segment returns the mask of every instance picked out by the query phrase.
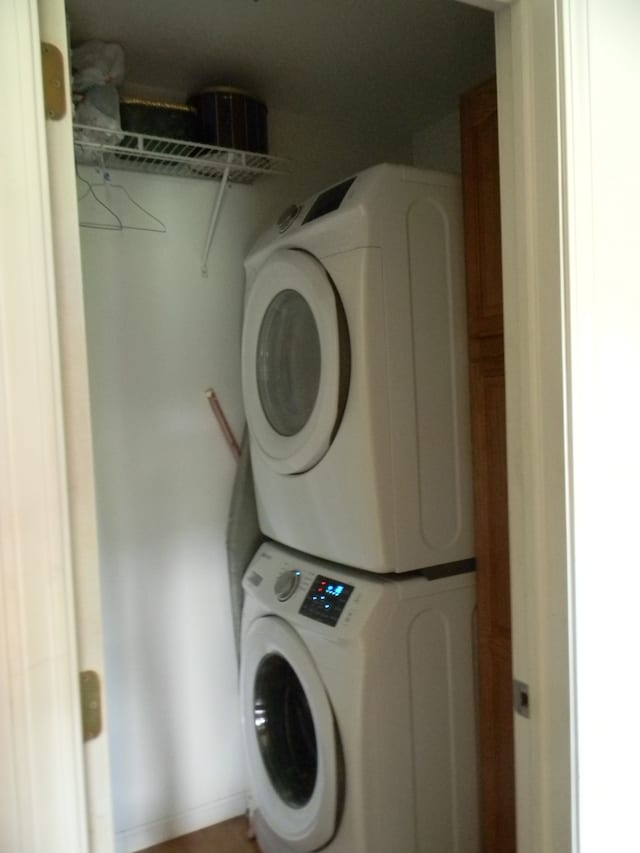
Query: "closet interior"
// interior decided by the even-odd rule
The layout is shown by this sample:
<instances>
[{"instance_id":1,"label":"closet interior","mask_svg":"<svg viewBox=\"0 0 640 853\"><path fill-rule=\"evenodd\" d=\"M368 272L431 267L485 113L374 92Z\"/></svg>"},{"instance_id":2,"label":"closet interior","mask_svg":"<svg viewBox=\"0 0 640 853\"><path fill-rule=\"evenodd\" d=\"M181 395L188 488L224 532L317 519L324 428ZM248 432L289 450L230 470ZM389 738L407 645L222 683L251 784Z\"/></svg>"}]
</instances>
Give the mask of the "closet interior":
<instances>
[{"instance_id":1,"label":"closet interior","mask_svg":"<svg viewBox=\"0 0 640 853\"><path fill-rule=\"evenodd\" d=\"M267 109L244 134L259 134L252 151L229 146L218 121L218 143L197 133L181 142L152 130L77 127L75 144L98 512L110 749L115 829L120 853L128 853L241 814L247 806L238 708L237 667L225 549L227 518L244 426L240 381L240 347L244 286L243 261L255 240L290 205L377 162L394 162L461 174L463 165L459 100L495 74L493 15L451 0L349 0L304 3L288 0L191 0L187 3L66 0L72 54L92 41L121 46L124 66L117 89L120 106L146 104L186 108L211 87L242 93ZM484 803L485 821L502 822L505 815ZM486 851L506 852L514 842L504 836ZM212 417L211 391L223 420ZM500 692L510 688L503 673ZM483 225L485 235L500 222Z\"/></svg>"}]
</instances>

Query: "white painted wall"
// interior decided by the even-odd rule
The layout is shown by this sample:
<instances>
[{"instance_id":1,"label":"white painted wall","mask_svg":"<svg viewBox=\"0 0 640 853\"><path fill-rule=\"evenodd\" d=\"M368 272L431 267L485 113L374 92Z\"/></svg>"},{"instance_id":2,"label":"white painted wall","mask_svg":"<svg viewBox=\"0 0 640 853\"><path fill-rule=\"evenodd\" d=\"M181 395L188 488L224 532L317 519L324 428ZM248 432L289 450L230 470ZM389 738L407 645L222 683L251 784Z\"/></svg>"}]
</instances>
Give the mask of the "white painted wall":
<instances>
[{"instance_id":1,"label":"white painted wall","mask_svg":"<svg viewBox=\"0 0 640 853\"><path fill-rule=\"evenodd\" d=\"M640 118L637 103L640 74L640 5L634 0L585 1L571 4L564 14L567 147L567 274L570 285L567 313L569 392L572 413L570 487L573 512L573 565L577 722L578 843L581 853L638 848L637 766L640 759L640 733L635 712L640 699L638 676L638 604L640 596L638 545L638 484L640 480L640 397L637 390L640 365L640 330L639 215L640 175L637 158Z\"/></svg>"},{"instance_id":2,"label":"white painted wall","mask_svg":"<svg viewBox=\"0 0 640 853\"><path fill-rule=\"evenodd\" d=\"M200 259L212 202L219 186L215 183L114 172L111 183L124 185L134 199L166 224L167 234L81 229L95 451L115 821L120 850L136 850L244 811L244 780L237 699L236 670L226 566L225 533L235 465L203 393L213 386L238 437L243 427L239 366L244 256L260 230L288 204L382 158L410 161L410 149L386 152L352 126L325 128L313 119L277 113L270 116L272 151L295 159L291 176L263 178L252 187L233 186L226 197L210 254L208 279L201 276ZM144 223L139 213L129 210L121 190L111 189L108 195L124 222ZM80 219L109 222L101 208L85 199L80 204ZM91 180L103 180L94 169L81 172Z\"/></svg>"},{"instance_id":3,"label":"white painted wall","mask_svg":"<svg viewBox=\"0 0 640 853\"><path fill-rule=\"evenodd\" d=\"M286 180L280 181L282 203L286 205L296 200L301 201L313 193L367 167L381 162L412 163L412 147L410 138L388 135L383 139L368 131L366 127L345 121L339 125L333 124L328 125L318 118L271 110L269 114L271 147L275 154L291 159L292 173Z\"/></svg>"},{"instance_id":4,"label":"white painted wall","mask_svg":"<svg viewBox=\"0 0 640 853\"><path fill-rule=\"evenodd\" d=\"M235 465L209 410L203 391L214 386L236 431L241 429L242 413L237 388L237 354L243 281L240 261L256 226L250 189L237 187L229 194L213 248L209 279L202 278L199 265L214 184L113 172L113 180L124 184L133 198L165 222L167 235L81 229L97 486L115 822L122 849L137 850L158 840L242 811L244 786L237 721L235 660L232 654L224 542L227 503ZM81 221L88 209L80 203ZM126 218L124 203L117 211Z\"/></svg>"},{"instance_id":5,"label":"white painted wall","mask_svg":"<svg viewBox=\"0 0 640 853\"><path fill-rule=\"evenodd\" d=\"M430 125L413 136L413 161L415 166L426 169L431 169L460 174L461 170L460 116L458 109Z\"/></svg>"}]
</instances>

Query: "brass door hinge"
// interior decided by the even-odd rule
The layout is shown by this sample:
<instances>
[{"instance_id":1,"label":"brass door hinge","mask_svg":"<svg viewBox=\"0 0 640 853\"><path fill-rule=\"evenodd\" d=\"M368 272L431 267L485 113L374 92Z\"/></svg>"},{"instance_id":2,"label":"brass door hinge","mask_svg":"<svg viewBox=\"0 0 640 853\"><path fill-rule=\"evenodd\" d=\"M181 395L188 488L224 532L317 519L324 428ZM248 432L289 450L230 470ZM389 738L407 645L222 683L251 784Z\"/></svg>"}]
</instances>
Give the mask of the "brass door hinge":
<instances>
[{"instance_id":1,"label":"brass door hinge","mask_svg":"<svg viewBox=\"0 0 640 853\"><path fill-rule=\"evenodd\" d=\"M98 737L102 730L102 711L100 676L94 671L88 670L80 673L80 689L83 736L84 742Z\"/></svg>"},{"instance_id":2,"label":"brass door hinge","mask_svg":"<svg viewBox=\"0 0 640 853\"><path fill-rule=\"evenodd\" d=\"M45 112L47 117L52 120L60 120L66 115L66 104L64 80L64 71L65 65L63 56L59 48L50 43L42 42L41 48Z\"/></svg>"}]
</instances>

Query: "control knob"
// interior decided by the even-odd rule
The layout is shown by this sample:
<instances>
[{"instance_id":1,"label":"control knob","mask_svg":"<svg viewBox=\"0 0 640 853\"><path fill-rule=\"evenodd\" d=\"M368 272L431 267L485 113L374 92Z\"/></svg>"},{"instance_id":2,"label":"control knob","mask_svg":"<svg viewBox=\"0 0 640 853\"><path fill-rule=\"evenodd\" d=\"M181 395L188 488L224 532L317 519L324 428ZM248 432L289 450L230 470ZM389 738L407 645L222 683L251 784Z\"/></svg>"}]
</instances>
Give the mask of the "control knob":
<instances>
[{"instance_id":1,"label":"control knob","mask_svg":"<svg viewBox=\"0 0 640 853\"><path fill-rule=\"evenodd\" d=\"M292 569L284 572L277 578L274 589L276 596L280 602L284 602L291 598L297 589L300 582L301 574L299 570Z\"/></svg>"},{"instance_id":2,"label":"control knob","mask_svg":"<svg viewBox=\"0 0 640 853\"><path fill-rule=\"evenodd\" d=\"M281 234L287 231L297 216L301 209L300 205L294 204L286 209L280 216L277 222L278 229Z\"/></svg>"}]
</instances>

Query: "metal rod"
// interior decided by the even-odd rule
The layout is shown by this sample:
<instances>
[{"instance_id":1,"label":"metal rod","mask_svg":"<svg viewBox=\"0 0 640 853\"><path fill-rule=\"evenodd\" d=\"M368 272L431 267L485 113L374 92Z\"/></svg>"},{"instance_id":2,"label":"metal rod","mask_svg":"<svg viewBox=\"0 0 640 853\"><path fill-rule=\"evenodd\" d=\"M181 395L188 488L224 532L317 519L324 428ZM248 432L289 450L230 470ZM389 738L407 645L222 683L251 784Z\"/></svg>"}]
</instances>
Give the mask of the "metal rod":
<instances>
[{"instance_id":1,"label":"metal rod","mask_svg":"<svg viewBox=\"0 0 640 853\"><path fill-rule=\"evenodd\" d=\"M222 407L213 389L209 389L205 393L211 408L216 418L234 457L238 461L241 455L241 448L225 415Z\"/></svg>"},{"instance_id":2,"label":"metal rod","mask_svg":"<svg viewBox=\"0 0 640 853\"><path fill-rule=\"evenodd\" d=\"M207 264L209 252L213 238L214 232L216 227L223 198L226 188L230 171L230 163L225 168L214 206L212 213L201 264L201 271L203 276L207 276L208 272Z\"/></svg>"}]
</instances>

